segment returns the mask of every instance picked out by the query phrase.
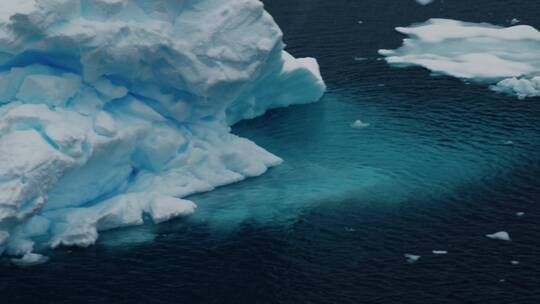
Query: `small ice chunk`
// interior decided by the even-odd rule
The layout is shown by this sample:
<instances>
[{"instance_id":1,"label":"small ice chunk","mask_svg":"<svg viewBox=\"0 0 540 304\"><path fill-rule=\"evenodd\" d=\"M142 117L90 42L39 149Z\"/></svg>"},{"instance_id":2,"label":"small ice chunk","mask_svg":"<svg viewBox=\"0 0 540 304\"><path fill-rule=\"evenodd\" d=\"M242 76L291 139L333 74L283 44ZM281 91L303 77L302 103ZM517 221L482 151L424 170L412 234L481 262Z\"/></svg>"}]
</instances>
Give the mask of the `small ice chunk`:
<instances>
[{"instance_id":1,"label":"small ice chunk","mask_svg":"<svg viewBox=\"0 0 540 304\"><path fill-rule=\"evenodd\" d=\"M520 263L520 262L516 260L512 260L511 263L513 265L519 265Z\"/></svg>"},{"instance_id":2,"label":"small ice chunk","mask_svg":"<svg viewBox=\"0 0 540 304\"><path fill-rule=\"evenodd\" d=\"M354 128L358 129L365 128L371 125L368 123L366 123L360 120L357 120L351 124L351 127Z\"/></svg>"},{"instance_id":3,"label":"small ice chunk","mask_svg":"<svg viewBox=\"0 0 540 304\"><path fill-rule=\"evenodd\" d=\"M11 259L11 262L16 265L20 267L28 267L33 266L44 263L48 261L48 257L44 256L40 254L32 253L27 253L21 258L15 258Z\"/></svg>"},{"instance_id":4,"label":"small ice chunk","mask_svg":"<svg viewBox=\"0 0 540 304\"><path fill-rule=\"evenodd\" d=\"M357 61L364 61L369 59L365 57L364 57L355 57L354 60Z\"/></svg>"},{"instance_id":5,"label":"small ice chunk","mask_svg":"<svg viewBox=\"0 0 540 304\"><path fill-rule=\"evenodd\" d=\"M421 257L422 256L410 254L405 254L404 256L406 259L407 263L412 264L418 261Z\"/></svg>"},{"instance_id":6,"label":"small ice chunk","mask_svg":"<svg viewBox=\"0 0 540 304\"><path fill-rule=\"evenodd\" d=\"M521 217L525 215L525 212L518 212L517 211L516 216Z\"/></svg>"},{"instance_id":7,"label":"small ice chunk","mask_svg":"<svg viewBox=\"0 0 540 304\"><path fill-rule=\"evenodd\" d=\"M363 24L363 21L359 20L358 23L359 24Z\"/></svg>"},{"instance_id":8,"label":"small ice chunk","mask_svg":"<svg viewBox=\"0 0 540 304\"><path fill-rule=\"evenodd\" d=\"M442 250L433 250L432 253L436 255L444 255L448 254L448 251Z\"/></svg>"},{"instance_id":9,"label":"small ice chunk","mask_svg":"<svg viewBox=\"0 0 540 304\"><path fill-rule=\"evenodd\" d=\"M511 241L511 239L509 235L506 231L501 231L491 234L487 234L486 237L493 239L507 241Z\"/></svg>"},{"instance_id":10,"label":"small ice chunk","mask_svg":"<svg viewBox=\"0 0 540 304\"><path fill-rule=\"evenodd\" d=\"M424 6L427 5L431 4L434 1L432 0L416 0L417 3Z\"/></svg>"},{"instance_id":11,"label":"small ice chunk","mask_svg":"<svg viewBox=\"0 0 540 304\"><path fill-rule=\"evenodd\" d=\"M520 21L520 20L516 18L513 18L510 22L511 25L515 25L521 22Z\"/></svg>"},{"instance_id":12,"label":"small ice chunk","mask_svg":"<svg viewBox=\"0 0 540 304\"><path fill-rule=\"evenodd\" d=\"M509 140L507 141L506 141L502 144L505 145L509 146L514 144L514 142Z\"/></svg>"},{"instance_id":13,"label":"small ice chunk","mask_svg":"<svg viewBox=\"0 0 540 304\"><path fill-rule=\"evenodd\" d=\"M347 227L344 229L348 232L355 232L356 230L356 229L349 227Z\"/></svg>"}]
</instances>

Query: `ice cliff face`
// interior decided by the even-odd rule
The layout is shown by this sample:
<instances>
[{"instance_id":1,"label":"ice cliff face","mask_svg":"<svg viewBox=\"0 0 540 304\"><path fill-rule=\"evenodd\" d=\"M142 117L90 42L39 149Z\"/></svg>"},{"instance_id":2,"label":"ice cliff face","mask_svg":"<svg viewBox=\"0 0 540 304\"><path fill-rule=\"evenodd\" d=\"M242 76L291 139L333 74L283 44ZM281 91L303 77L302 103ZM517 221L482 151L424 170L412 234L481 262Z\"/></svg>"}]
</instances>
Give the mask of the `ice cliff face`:
<instances>
[{"instance_id":1,"label":"ice cliff face","mask_svg":"<svg viewBox=\"0 0 540 304\"><path fill-rule=\"evenodd\" d=\"M239 120L258 116L270 108L317 101L325 89L315 59L295 59L283 50L282 32L257 0L5 0L0 2L0 251L10 255L34 257L31 253L44 247L92 245L96 240L99 231L142 223L144 214L158 222L193 212L196 206L182 197L264 173L268 167L279 164L281 160L250 141L230 134L229 126Z\"/></svg>"},{"instance_id":2,"label":"ice cliff face","mask_svg":"<svg viewBox=\"0 0 540 304\"><path fill-rule=\"evenodd\" d=\"M483 23L471 23L446 19L431 19L424 23L407 27L399 27L395 30L409 36L403 41L403 46L395 50L380 50L379 53L385 56L388 63L398 66L408 66L415 65L424 67L438 74L443 74L491 85L493 90L510 94L522 98L540 96L540 32L531 26L519 25L506 28Z\"/></svg>"}]
</instances>

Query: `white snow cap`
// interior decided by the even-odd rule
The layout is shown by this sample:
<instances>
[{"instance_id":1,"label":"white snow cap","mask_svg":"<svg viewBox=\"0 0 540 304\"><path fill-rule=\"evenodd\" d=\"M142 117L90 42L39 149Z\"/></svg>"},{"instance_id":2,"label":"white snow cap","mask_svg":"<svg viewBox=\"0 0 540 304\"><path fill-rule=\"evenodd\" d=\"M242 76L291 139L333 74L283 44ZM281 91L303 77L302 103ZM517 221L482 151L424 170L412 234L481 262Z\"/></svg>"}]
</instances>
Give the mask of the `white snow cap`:
<instances>
[{"instance_id":1,"label":"white snow cap","mask_svg":"<svg viewBox=\"0 0 540 304\"><path fill-rule=\"evenodd\" d=\"M508 93L522 98L540 96L540 37L540 32L531 26L519 25L506 28L485 23L472 23L446 19L431 19L424 23L405 27L397 27L397 31L409 36L403 41L403 46L395 50L379 50L380 54L385 56L388 63L397 66L420 66L439 74L443 74L487 84L495 91Z\"/></svg>"},{"instance_id":2,"label":"white snow cap","mask_svg":"<svg viewBox=\"0 0 540 304\"><path fill-rule=\"evenodd\" d=\"M80 1L52 0L2 0L0 7L0 252L19 257L12 262L31 264L42 260L31 252L36 248L61 246L89 246L96 241L99 231L143 223L144 213L157 223L194 212L196 205L182 197L261 174L282 160L250 141L231 134L229 126L240 120L259 116L270 108L317 101L326 90L316 60L311 58L296 59L285 51L281 31L259 0L211 0L185 1L94 0Z\"/></svg>"}]
</instances>

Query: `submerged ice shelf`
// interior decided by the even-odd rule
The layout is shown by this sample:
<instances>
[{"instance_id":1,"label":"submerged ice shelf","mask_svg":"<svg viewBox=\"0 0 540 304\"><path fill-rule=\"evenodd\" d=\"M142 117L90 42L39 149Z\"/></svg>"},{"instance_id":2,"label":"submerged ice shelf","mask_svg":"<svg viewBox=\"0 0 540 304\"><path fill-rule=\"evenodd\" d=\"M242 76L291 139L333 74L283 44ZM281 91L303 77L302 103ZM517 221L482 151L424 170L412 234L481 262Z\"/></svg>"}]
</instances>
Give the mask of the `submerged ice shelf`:
<instances>
[{"instance_id":1,"label":"submerged ice shelf","mask_svg":"<svg viewBox=\"0 0 540 304\"><path fill-rule=\"evenodd\" d=\"M88 246L96 241L99 231L142 223L145 213L156 223L194 212L196 205L182 197L261 174L282 160L250 141L231 134L229 126L240 120L257 117L271 108L316 101L323 95L325 86L314 58L296 59L283 50L282 33L258 0L139 1L135 0L21 0L0 2L0 252L24 257L17 262L37 261L32 252L61 245Z\"/></svg>"},{"instance_id":2,"label":"submerged ice shelf","mask_svg":"<svg viewBox=\"0 0 540 304\"><path fill-rule=\"evenodd\" d=\"M426 22L408 27L397 27L397 31L408 36L401 47L395 50L379 50L380 54L385 56L388 63L397 66L421 66L434 72L490 85L493 90L510 94L523 98L540 96L540 54L538 50L540 46L540 32L531 26L523 25L517 25L506 28L485 23L472 23L446 19L431 19Z\"/></svg>"}]
</instances>

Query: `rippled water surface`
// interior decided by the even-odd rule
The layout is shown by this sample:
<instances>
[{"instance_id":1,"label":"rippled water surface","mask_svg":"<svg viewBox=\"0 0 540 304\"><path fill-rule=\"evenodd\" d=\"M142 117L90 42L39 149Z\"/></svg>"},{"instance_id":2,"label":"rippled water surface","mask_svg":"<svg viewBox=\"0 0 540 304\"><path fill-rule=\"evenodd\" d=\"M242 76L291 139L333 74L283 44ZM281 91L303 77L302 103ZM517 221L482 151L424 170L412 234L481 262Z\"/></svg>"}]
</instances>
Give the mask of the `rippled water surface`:
<instances>
[{"instance_id":1,"label":"rippled water surface","mask_svg":"<svg viewBox=\"0 0 540 304\"><path fill-rule=\"evenodd\" d=\"M329 90L320 103L270 111L266 116L234 126L235 133L248 138L285 159L284 164L257 178L192 197L200 209L189 219L105 233L99 244L89 249L63 249L53 252L50 263L22 270L6 263L0 264L0 303L540 303L540 98L521 100L491 92L484 86L465 84L456 79L430 76L427 71L415 68L395 69L378 60L377 49L399 47L402 37L392 28L439 17L507 25L513 17L540 29L540 1L440 0L424 8L412 0L265 0L266 6L285 32L289 51L296 56L317 56ZM512 242L493 241L483 235L503 230L510 232ZM422 255L415 264L405 263L404 253ZM370 126L356 130L349 125L359 118ZM447 255L433 255L432 250L447 250Z\"/></svg>"}]
</instances>

